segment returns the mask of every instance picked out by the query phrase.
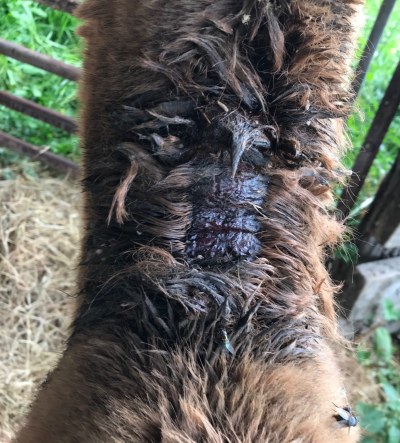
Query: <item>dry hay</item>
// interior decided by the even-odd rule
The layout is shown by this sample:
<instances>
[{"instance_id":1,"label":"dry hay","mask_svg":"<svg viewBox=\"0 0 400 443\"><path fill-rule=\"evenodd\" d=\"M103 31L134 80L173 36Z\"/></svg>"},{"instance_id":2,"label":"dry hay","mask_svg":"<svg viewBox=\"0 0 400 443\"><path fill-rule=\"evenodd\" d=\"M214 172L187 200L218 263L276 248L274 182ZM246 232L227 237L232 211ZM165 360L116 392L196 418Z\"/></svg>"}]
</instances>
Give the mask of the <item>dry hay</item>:
<instances>
[{"instance_id":1,"label":"dry hay","mask_svg":"<svg viewBox=\"0 0 400 443\"><path fill-rule=\"evenodd\" d=\"M13 179L0 181L0 363L0 442L8 442L28 405L37 385L41 382L50 368L54 366L63 348L70 317L72 297L67 295L74 293L76 258L79 242L79 187L69 181L50 177L36 179L19 176Z\"/></svg>"}]
</instances>

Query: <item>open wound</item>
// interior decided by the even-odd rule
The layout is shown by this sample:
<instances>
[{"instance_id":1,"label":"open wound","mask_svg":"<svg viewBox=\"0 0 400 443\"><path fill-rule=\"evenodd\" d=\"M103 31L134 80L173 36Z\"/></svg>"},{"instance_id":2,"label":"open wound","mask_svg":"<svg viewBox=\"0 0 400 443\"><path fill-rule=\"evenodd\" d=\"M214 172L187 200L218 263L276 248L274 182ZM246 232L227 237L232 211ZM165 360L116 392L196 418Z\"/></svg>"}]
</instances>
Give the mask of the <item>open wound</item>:
<instances>
[{"instance_id":1,"label":"open wound","mask_svg":"<svg viewBox=\"0 0 400 443\"><path fill-rule=\"evenodd\" d=\"M222 167L214 171L212 175L205 175L194 184L191 189L191 194L193 205L192 223L186 238L186 254L189 259L203 263L228 262L234 259L240 259L251 258L257 255L261 247L257 234L261 228L259 208L263 203L268 183L267 177L260 174L256 174L252 168L239 168L234 178L230 167Z\"/></svg>"}]
</instances>

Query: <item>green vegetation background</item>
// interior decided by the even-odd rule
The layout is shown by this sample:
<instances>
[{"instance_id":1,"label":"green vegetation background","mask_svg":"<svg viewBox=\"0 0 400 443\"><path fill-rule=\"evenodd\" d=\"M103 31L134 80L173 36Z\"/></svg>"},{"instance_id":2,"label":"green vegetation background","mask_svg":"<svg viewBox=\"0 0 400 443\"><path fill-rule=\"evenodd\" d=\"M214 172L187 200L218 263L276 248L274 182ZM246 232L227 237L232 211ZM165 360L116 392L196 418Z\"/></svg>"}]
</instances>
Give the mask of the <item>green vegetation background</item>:
<instances>
[{"instance_id":1,"label":"green vegetation background","mask_svg":"<svg viewBox=\"0 0 400 443\"><path fill-rule=\"evenodd\" d=\"M29 0L0 0L0 33L1 37L79 67L81 60L81 49L79 40L74 33L79 21L69 15L46 7ZM359 360L374 376L382 388L382 401L379 405L358 404L357 409L366 432L364 442L400 443L400 375L398 369L398 348L387 329L383 327L376 330L370 345L359 349ZM400 1L397 1L374 57L356 104L357 110L348 121L348 131L354 147L345 158L346 166L351 167L366 134L400 57ZM36 68L0 55L0 88L73 117L77 116L76 84ZM0 106L0 130L39 146L50 148L54 152L79 161L78 143L76 137L19 113ZM354 211L354 216L371 201L381 180L390 167L400 147L400 116L399 111L385 138ZM359 39L359 56L364 47L381 4L381 0L366 0L366 23ZM7 164L18 160L18 156L0 148L0 163ZM400 312L387 304L386 311L387 322L400 320ZM6 179L5 168L2 175Z\"/></svg>"},{"instance_id":2,"label":"green vegetation background","mask_svg":"<svg viewBox=\"0 0 400 443\"><path fill-rule=\"evenodd\" d=\"M75 33L78 21L70 15L52 9L28 0L0 0L0 33L1 37L75 66L81 66L80 43ZM0 55L0 89L6 90L12 93L58 111L66 115L75 117L77 113L76 86L74 82L64 79L37 68ZM27 116L0 106L0 130L25 140L37 146L48 147L55 153L68 156L76 160L79 158L77 138L61 130Z\"/></svg>"}]
</instances>

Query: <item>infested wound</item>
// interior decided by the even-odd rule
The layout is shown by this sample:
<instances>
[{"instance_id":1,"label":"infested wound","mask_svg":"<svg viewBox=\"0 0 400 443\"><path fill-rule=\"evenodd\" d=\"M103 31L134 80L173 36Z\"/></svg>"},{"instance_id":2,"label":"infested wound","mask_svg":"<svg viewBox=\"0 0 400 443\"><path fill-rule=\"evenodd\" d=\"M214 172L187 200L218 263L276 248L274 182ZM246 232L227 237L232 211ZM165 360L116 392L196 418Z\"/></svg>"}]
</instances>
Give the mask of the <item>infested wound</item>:
<instances>
[{"instance_id":1,"label":"infested wound","mask_svg":"<svg viewBox=\"0 0 400 443\"><path fill-rule=\"evenodd\" d=\"M233 177L230 167L222 167L213 174L199 179L191 188L191 194L193 205L192 223L186 237L186 254L189 259L200 262L204 264L252 258L258 254L262 246L256 234L261 230L259 207L263 204L268 183L267 177L254 172L253 168L241 166Z\"/></svg>"}]
</instances>

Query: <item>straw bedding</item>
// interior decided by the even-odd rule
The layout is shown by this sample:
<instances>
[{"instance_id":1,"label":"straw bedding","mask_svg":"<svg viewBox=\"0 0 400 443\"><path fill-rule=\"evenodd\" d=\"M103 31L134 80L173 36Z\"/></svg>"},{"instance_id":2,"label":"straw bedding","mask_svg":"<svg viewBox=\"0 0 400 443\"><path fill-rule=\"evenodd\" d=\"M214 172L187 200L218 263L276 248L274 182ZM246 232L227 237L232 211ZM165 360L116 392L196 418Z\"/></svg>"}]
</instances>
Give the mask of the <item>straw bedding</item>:
<instances>
[{"instance_id":1,"label":"straw bedding","mask_svg":"<svg viewBox=\"0 0 400 443\"><path fill-rule=\"evenodd\" d=\"M37 385L56 362L62 350L70 320L71 304L74 292L76 258L79 242L79 191L77 186L66 180L47 177L39 179L25 178L21 176L14 179L0 181L0 366L0 442L8 442L17 424L28 405Z\"/></svg>"}]
</instances>

